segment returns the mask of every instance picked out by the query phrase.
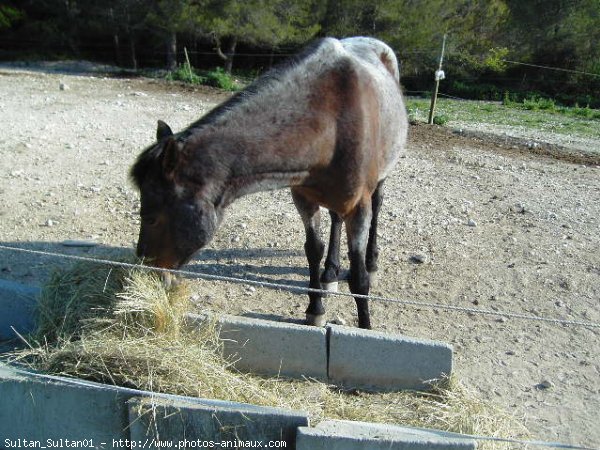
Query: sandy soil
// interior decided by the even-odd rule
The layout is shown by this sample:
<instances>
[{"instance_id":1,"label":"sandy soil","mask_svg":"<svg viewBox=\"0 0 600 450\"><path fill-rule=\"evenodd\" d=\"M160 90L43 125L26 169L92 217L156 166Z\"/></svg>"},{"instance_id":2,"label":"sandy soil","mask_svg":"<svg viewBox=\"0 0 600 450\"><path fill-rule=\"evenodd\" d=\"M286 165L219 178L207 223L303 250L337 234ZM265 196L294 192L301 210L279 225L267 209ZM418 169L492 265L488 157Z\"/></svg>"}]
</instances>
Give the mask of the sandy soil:
<instances>
[{"instance_id":1,"label":"sandy soil","mask_svg":"<svg viewBox=\"0 0 600 450\"><path fill-rule=\"evenodd\" d=\"M446 128L411 126L409 149L388 181L380 228L381 256L380 282L374 294L443 304L596 322L600 322L600 181L600 161L572 154L566 159L550 144L530 153L525 145L491 137L480 138L457 134ZM97 256L131 251L138 233L138 195L128 180L128 169L139 152L154 139L156 119L162 118L178 131L228 95L211 90L185 88L144 79L121 79L28 72L0 69L0 151L0 243L24 248ZM600 329L565 326L373 302L374 328L416 337L444 340L455 345L457 376L482 397L522 417L535 438L600 447ZM308 274L303 253L303 229L287 190L253 195L234 204L214 241L188 266L190 270L305 286ZM305 296L248 286L199 281L193 300L202 308L245 314L301 319L306 305ZM0 250L0 277L40 285L51 269L71 262ZM332 298L327 300L329 318L354 323L355 309L352 299ZM95 239L100 245L91 249L64 247L61 243L68 239ZM425 262L413 263L415 254Z\"/></svg>"}]
</instances>

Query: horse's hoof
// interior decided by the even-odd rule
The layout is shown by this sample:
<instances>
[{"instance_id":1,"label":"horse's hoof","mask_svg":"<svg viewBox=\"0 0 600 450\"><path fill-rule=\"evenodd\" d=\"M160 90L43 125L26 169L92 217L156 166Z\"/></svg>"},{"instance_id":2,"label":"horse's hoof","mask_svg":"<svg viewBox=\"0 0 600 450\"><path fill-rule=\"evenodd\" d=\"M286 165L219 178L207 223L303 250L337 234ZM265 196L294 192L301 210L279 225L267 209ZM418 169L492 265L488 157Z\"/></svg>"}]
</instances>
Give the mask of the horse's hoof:
<instances>
[{"instance_id":1,"label":"horse's hoof","mask_svg":"<svg viewBox=\"0 0 600 450\"><path fill-rule=\"evenodd\" d=\"M319 315L309 314L307 312L306 317L306 324L312 326L322 327L325 326L326 322L325 315L323 314Z\"/></svg>"},{"instance_id":2,"label":"horse's hoof","mask_svg":"<svg viewBox=\"0 0 600 450\"><path fill-rule=\"evenodd\" d=\"M164 272L160 272L160 277L163 284L166 289L168 290L177 286L180 282L176 276L170 272L162 271Z\"/></svg>"},{"instance_id":3,"label":"horse's hoof","mask_svg":"<svg viewBox=\"0 0 600 450\"><path fill-rule=\"evenodd\" d=\"M369 272L369 288L372 289L377 288L379 280L378 277L377 272Z\"/></svg>"},{"instance_id":4,"label":"horse's hoof","mask_svg":"<svg viewBox=\"0 0 600 450\"><path fill-rule=\"evenodd\" d=\"M338 291L338 281L333 281L335 282L322 283L322 289L327 291L337 293ZM325 294L323 296L325 297L329 294Z\"/></svg>"}]
</instances>

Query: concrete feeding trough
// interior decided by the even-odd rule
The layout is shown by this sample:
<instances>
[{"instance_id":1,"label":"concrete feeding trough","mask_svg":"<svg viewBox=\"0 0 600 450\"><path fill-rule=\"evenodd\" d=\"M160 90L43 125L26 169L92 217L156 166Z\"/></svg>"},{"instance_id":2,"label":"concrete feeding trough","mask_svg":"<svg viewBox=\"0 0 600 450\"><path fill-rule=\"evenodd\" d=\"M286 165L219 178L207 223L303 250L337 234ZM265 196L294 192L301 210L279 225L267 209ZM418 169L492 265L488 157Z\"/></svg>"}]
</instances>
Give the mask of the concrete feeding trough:
<instances>
[{"instance_id":1,"label":"concrete feeding trough","mask_svg":"<svg viewBox=\"0 0 600 450\"><path fill-rule=\"evenodd\" d=\"M425 448L422 440L414 438L423 434L418 431L401 433L396 426L339 421L326 421L311 429L307 413L297 411L232 402L168 395L31 372L5 364L0 364L0 438L11 440L26 436L31 440L64 439L77 440L90 439L101 448L111 448L113 440L158 438L175 441L184 436L218 441L229 440L285 440L286 448L369 449L381 448L377 436L390 436L384 448L397 449ZM373 390L429 389L428 380L449 376L452 369L452 348L445 344L335 325L322 328L225 315L217 319L226 355L234 359L239 370L267 375L317 378L331 383ZM34 330L33 314L39 289L0 280L0 341ZM187 324L191 327L200 326L205 319L215 320L205 315L187 315ZM452 441L448 447L438 446L436 440L436 448L464 448ZM335 447L339 442L347 442L349 446Z\"/></svg>"},{"instance_id":2,"label":"concrete feeding trough","mask_svg":"<svg viewBox=\"0 0 600 450\"><path fill-rule=\"evenodd\" d=\"M273 376L312 377L345 387L374 391L415 390L430 390L432 380L440 380L451 375L453 358L452 347L448 344L344 326L330 325L324 328L224 315L214 318L206 315L188 315L189 326L199 326L205 320L216 320L221 328L220 335L224 340L225 356L236 361L235 366L239 370Z\"/></svg>"},{"instance_id":3,"label":"concrete feeding trough","mask_svg":"<svg viewBox=\"0 0 600 450\"><path fill-rule=\"evenodd\" d=\"M459 434L418 428L360 422L329 420L320 423L315 427L302 427L298 429L296 444L296 450L418 450L472 450L476 448L475 441Z\"/></svg>"},{"instance_id":4,"label":"concrete feeding trough","mask_svg":"<svg viewBox=\"0 0 600 450\"><path fill-rule=\"evenodd\" d=\"M294 448L297 427L309 425L308 415L300 411L258 406L241 403L162 394L80 380L35 373L0 363L0 446L7 440L14 442L24 438L30 441L57 442L61 440L93 442L92 448L114 448L113 441L154 438L166 441L177 441L184 436L201 436L212 441L235 440L230 430L238 431L240 439L252 436L258 439L286 441L287 448ZM148 415L148 407L153 413Z\"/></svg>"}]
</instances>

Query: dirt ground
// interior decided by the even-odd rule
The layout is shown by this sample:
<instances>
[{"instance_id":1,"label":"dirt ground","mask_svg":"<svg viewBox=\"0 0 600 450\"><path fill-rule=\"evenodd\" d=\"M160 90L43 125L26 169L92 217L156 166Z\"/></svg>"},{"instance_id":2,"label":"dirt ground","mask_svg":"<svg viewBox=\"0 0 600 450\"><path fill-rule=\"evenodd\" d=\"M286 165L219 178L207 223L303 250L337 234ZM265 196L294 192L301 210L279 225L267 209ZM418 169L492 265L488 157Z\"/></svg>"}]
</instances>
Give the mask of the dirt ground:
<instances>
[{"instance_id":1,"label":"dirt ground","mask_svg":"<svg viewBox=\"0 0 600 450\"><path fill-rule=\"evenodd\" d=\"M386 196L380 222L381 257L379 283L373 294L410 300L600 323L600 160L574 153L565 159L553 157L562 153L553 147L542 146L535 155L517 141L454 133L450 128L411 126L407 152L386 184ZM0 68L0 155L0 243L24 248L94 256L106 256L131 251L137 238L139 197L128 179L128 170L138 153L153 141L157 119L164 119L178 131L229 95L206 89L195 89L144 79L121 79L19 71ZM372 302L374 328L421 338L442 340L455 345L455 374L482 398L499 405L523 419L533 438L600 447L600 330ZM196 271L306 286L308 271L303 253L304 231L287 190L251 195L233 205L214 241L186 268ZM307 302L303 295L241 285L199 281L192 299L199 309L302 320ZM52 268L72 262L0 250L0 277L40 285ZM355 308L352 299L328 298L328 318L354 324ZM90 249L64 247L66 239L93 239L101 245Z\"/></svg>"}]
</instances>

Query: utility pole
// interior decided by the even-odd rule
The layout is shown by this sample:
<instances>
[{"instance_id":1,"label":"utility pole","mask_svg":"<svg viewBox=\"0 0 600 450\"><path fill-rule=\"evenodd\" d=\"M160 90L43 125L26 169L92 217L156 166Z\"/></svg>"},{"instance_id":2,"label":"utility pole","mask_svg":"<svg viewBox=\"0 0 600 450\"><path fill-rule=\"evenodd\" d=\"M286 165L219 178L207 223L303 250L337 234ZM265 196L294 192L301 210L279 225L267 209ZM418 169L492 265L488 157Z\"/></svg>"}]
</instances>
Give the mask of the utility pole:
<instances>
[{"instance_id":1,"label":"utility pole","mask_svg":"<svg viewBox=\"0 0 600 450\"><path fill-rule=\"evenodd\" d=\"M435 86L434 91L432 94L428 123L433 125L433 120L439 88L439 82L445 78L445 75L442 69L442 66L445 49L446 39L447 35L444 34L438 69L435 73Z\"/></svg>"}]
</instances>

